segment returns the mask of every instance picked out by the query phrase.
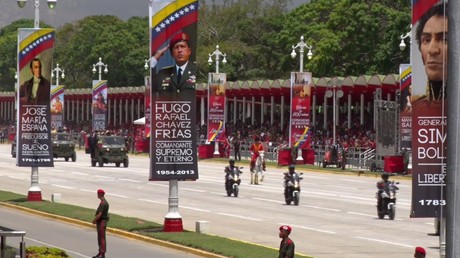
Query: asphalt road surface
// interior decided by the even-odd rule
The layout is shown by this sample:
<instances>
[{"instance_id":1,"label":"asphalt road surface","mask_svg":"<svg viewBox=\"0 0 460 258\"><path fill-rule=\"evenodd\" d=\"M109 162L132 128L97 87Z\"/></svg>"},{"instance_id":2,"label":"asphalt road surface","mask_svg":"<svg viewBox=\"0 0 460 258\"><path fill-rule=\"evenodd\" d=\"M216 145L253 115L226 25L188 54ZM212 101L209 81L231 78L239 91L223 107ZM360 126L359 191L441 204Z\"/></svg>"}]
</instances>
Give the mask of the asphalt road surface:
<instances>
[{"instance_id":1,"label":"asphalt road surface","mask_svg":"<svg viewBox=\"0 0 460 258\"><path fill-rule=\"evenodd\" d=\"M7 228L15 230L26 231L25 241L27 246L44 246L55 247L66 251L67 254L74 258L89 258L95 256L98 252L97 239L95 229L73 225L66 223L33 215L8 208L0 207L0 225ZM115 258L138 257L182 258L198 258L198 256L148 243L118 236L107 234L107 250L106 257ZM15 237L7 238L7 244L15 248L19 248L19 244L20 238Z\"/></svg>"},{"instance_id":2,"label":"asphalt road surface","mask_svg":"<svg viewBox=\"0 0 460 258\"><path fill-rule=\"evenodd\" d=\"M184 229L195 230L196 221L208 221L211 234L237 239L275 248L279 247L278 227L284 223L293 226L291 237L296 244L296 251L305 254L320 258L375 258L384 257L403 258L412 257L415 246L423 246L427 251L427 257L439 256L439 237L429 235L434 232L433 218L415 219L409 218L411 194L411 184L409 180L400 180L395 220L378 219L376 213L375 185L379 178L362 176L305 171L301 182L302 192L299 206L284 205L282 181L284 168L268 167L264 182L260 185L250 185L248 168L244 169L239 198L227 197L224 188L224 164L210 161L199 161L199 180L192 182L179 182L179 211L182 216ZM39 168L39 182L43 198L50 200L53 193L61 194L62 202L91 208L97 208L96 189L103 188L106 192L106 197L110 204L110 212L162 223L168 211L169 182L148 182L149 160L144 156L130 156L130 164L128 168L119 167L109 164L102 167L91 167L88 155L78 151L77 162L66 162L61 159L55 160L55 168ZM27 195L30 184L30 167L15 167L15 161L10 154L10 144L0 145L0 189Z\"/></svg>"}]
</instances>

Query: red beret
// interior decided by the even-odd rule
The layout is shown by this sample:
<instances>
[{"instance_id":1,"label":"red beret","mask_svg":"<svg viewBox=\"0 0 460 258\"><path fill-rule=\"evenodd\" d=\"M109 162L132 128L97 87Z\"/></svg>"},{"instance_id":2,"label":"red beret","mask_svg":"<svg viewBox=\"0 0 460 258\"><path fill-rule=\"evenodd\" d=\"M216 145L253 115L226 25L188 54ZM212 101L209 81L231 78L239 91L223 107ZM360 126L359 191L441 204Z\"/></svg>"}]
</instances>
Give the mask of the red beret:
<instances>
[{"instance_id":1,"label":"red beret","mask_svg":"<svg viewBox=\"0 0 460 258\"><path fill-rule=\"evenodd\" d=\"M416 247L415 249L415 253L419 253L423 255L426 255L426 252L424 248L422 247Z\"/></svg>"},{"instance_id":2,"label":"red beret","mask_svg":"<svg viewBox=\"0 0 460 258\"><path fill-rule=\"evenodd\" d=\"M290 233L292 229L291 227L286 225L281 225L283 226L280 226L279 230L281 231L285 230L283 231L288 231Z\"/></svg>"},{"instance_id":3,"label":"red beret","mask_svg":"<svg viewBox=\"0 0 460 258\"><path fill-rule=\"evenodd\" d=\"M97 192L99 194L105 194L104 190L102 189L98 189Z\"/></svg>"},{"instance_id":4,"label":"red beret","mask_svg":"<svg viewBox=\"0 0 460 258\"><path fill-rule=\"evenodd\" d=\"M170 41L169 46L170 52L174 47L176 43L180 42L184 41L188 43L189 39L190 39L188 35L188 34L182 32L173 36Z\"/></svg>"}]
</instances>

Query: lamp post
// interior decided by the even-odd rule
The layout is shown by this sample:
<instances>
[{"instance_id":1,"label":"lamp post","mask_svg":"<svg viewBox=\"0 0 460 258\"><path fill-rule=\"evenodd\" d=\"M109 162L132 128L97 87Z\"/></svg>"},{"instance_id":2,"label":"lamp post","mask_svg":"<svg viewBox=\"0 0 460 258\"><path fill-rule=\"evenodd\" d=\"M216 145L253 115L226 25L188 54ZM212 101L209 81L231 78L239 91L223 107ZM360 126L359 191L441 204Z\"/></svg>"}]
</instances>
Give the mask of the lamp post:
<instances>
[{"instance_id":1,"label":"lamp post","mask_svg":"<svg viewBox=\"0 0 460 258\"><path fill-rule=\"evenodd\" d=\"M31 186L29 189L28 194L28 198L27 196L28 201L41 201L42 199L41 190L39 186L39 174L38 167L32 167L31 170ZM39 0L34 0L34 28L39 28ZM57 0L47 0L48 6L50 9L54 9L57 3ZM26 5L27 1L28 0L17 0L17 3L20 8L22 8Z\"/></svg>"},{"instance_id":2,"label":"lamp post","mask_svg":"<svg viewBox=\"0 0 460 258\"><path fill-rule=\"evenodd\" d=\"M35 11L34 20L34 28L39 28L39 2L41 1L37 0L34 0L34 7ZM57 3L57 0L47 0L48 6L50 9L54 9ZM17 3L20 8L26 7L25 6L28 0L17 0Z\"/></svg>"},{"instance_id":3,"label":"lamp post","mask_svg":"<svg viewBox=\"0 0 460 258\"><path fill-rule=\"evenodd\" d=\"M342 90L340 88L342 85L342 80L335 79L327 82L328 87L331 87L331 89L326 91L326 96L327 98L332 97L333 99L333 146L337 145L336 144L336 136L337 116L336 107L338 98L341 98L344 94Z\"/></svg>"},{"instance_id":4,"label":"lamp post","mask_svg":"<svg viewBox=\"0 0 460 258\"><path fill-rule=\"evenodd\" d=\"M312 58L313 54L311 50L312 48L312 46L305 43L304 40L304 36L301 36L300 39L300 43L299 41L295 47L293 44L292 48L291 57L294 58L297 56L295 49L299 48L300 58L300 72L303 72L303 70L304 64L303 66L304 60L304 56L305 48L308 49L307 58L310 60Z\"/></svg>"},{"instance_id":5,"label":"lamp post","mask_svg":"<svg viewBox=\"0 0 460 258\"><path fill-rule=\"evenodd\" d=\"M55 76L54 74L56 73L56 86L59 86L59 78L60 76L63 80L65 77L64 70L60 68L58 63L57 63L55 68L52 70L51 77L54 77Z\"/></svg>"},{"instance_id":6,"label":"lamp post","mask_svg":"<svg viewBox=\"0 0 460 258\"><path fill-rule=\"evenodd\" d=\"M93 74L97 72L98 71L99 76L99 81L103 80L102 79L102 67L104 67L104 73L107 73L108 71L108 65L103 63L101 57L99 57L99 61L95 64L93 64L93 68L92 70ZM96 71L96 66L98 66L98 70L97 69Z\"/></svg>"},{"instance_id":7,"label":"lamp post","mask_svg":"<svg viewBox=\"0 0 460 258\"><path fill-rule=\"evenodd\" d=\"M219 46L220 45L216 45L216 50L212 53L208 54L209 58L208 59L208 64L211 65L212 65L213 62L212 57L213 56L215 57L216 67L216 73L219 73L219 67L220 57L223 57L222 62L224 64L228 63L227 62L226 58L226 54L220 51ZM218 142L216 138L215 143L215 150L213 154L214 157L218 157L220 155L219 151ZM225 124L225 121L222 122Z\"/></svg>"},{"instance_id":8,"label":"lamp post","mask_svg":"<svg viewBox=\"0 0 460 258\"><path fill-rule=\"evenodd\" d=\"M296 58L297 54L295 50L299 47L300 59L300 63L299 72L303 73L304 63L304 55L305 49L308 49L307 57L310 61L313 55L312 50L312 46L307 44L304 40L303 34L300 38L300 42L298 42L296 46L292 45L292 50L291 54L290 54L293 59ZM301 148L298 148L296 162L301 163L303 162L302 152ZM291 142L291 140L288 141Z\"/></svg>"},{"instance_id":9,"label":"lamp post","mask_svg":"<svg viewBox=\"0 0 460 258\"><path fill-rule=\"evenodd\" d=\"M216 49L213 53L209 54L208 63L210 65L212 65L212 56L215 56L216 68L216 73L219 73L219 66L220 56L224 57L223 58L222 63L225 64L227 63L226 56L227 55L219 50L219 45L216 45Z\"/></svg>"}]
</instances>

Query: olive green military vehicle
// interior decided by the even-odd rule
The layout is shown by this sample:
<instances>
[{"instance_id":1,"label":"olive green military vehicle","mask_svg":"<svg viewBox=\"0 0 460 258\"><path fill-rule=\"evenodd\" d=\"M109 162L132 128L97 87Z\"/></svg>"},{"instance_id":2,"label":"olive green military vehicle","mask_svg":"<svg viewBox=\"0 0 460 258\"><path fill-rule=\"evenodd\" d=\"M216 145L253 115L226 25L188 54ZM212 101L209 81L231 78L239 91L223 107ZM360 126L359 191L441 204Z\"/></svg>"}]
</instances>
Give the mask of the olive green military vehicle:
<instances>
[{"instance_id":1,"label":"olive green military vehicle","mask_svg":"<svg viewBox=\"0 0 460 258\"><path fill-rule=\"evenodd\" d=\"M53 145L53 154L54 158L64 158L67 162L70 158L74 163L76 160L75 142L74 142L71 134L67 133L52 133L51 136L52 141Z\"/></svg>"},{"instance_id":2,"label":"olive green military vehicle","mask_svg":"<svg viewBox=\"0 0 460 258\"><path fill-rule=\"evenodd\" d=\"M98 140L97 146L94 157L91 160L91 165L94 167L97 163L99 167L102 167L108 163L115 163L116 167L120 167L122 163L124 167L128 167L129 164L128 149L127 149L124 137L120 136L113 136L99 135Z\"/></svg>"}]
</instances>

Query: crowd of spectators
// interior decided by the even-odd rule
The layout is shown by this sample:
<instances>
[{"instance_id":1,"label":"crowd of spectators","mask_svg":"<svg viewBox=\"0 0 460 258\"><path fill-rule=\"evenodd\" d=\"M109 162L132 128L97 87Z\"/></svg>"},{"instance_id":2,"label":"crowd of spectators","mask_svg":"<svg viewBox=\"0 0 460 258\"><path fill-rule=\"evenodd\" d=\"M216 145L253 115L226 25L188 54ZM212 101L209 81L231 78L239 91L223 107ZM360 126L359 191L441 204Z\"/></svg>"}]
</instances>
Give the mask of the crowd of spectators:
<instances>
[{"instance_id":1,"label":"crowd of spectators","mask_svg":"<svg viewBox=\"0 0 460 258\"><path fill-rule=\"evenodd\" d=\"M259 137L263 143L274 147L287 146L289 139L289 118L284 124L282 130L278 117L272 125L267 117L264 123L258 123L252 124L250 118L244 122L242 120L232 121L228 121L225 126L225 137L224 141L229 146L233 144L233 141L238 140L243 147L245 145L250 146L256 137ZM349 129L345 117L340 117L340 121L345 121L336 127L336 142L340 147L345 149L356 148L376 148L375 132L373 128L372 116L369 114L365 114L365 124L361 124L357 117L352 117L352 123ZM323 123L322 116L317 116L316 123L310 127L311 148L318 148L325 146L332 145L333 139L333 126L332 122L327 123L326 128L323 128ZM146 141L144 126L135 125L130 123L107 127L107 132L112 134L125 136L130 145L133 149L136 142ZM73 121L66 122L65 131L79 135L80 144L84 144L85 135L91 133L91 121L81 121L77 123ZM15 133L15 125L0 120L0 132L3 132L4 139L7 139L9 134ZM199 144L206 142L207 134L207 124L202 125L198 124L197 129Z\"/></svg>"}]
</instances>

